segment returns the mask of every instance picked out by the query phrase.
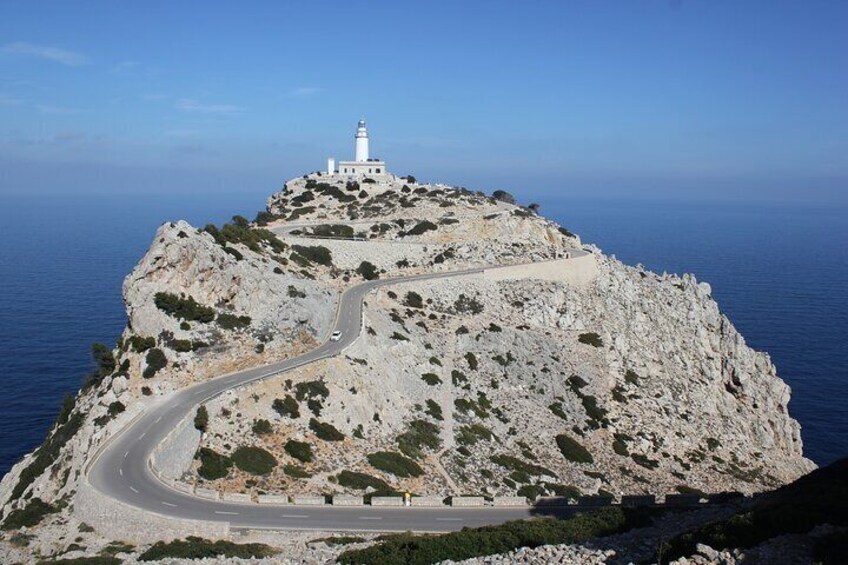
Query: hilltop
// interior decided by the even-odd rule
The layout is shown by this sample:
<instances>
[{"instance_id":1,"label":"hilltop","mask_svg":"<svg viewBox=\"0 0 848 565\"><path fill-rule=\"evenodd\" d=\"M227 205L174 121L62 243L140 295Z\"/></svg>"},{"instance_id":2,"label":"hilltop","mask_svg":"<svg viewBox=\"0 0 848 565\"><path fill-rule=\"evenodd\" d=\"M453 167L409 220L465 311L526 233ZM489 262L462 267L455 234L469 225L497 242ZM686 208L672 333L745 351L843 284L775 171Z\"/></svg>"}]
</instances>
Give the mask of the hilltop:
<instances>
[{"instance_id":1,"label":"hilltop","mask_svg":"<svg viewBox=\"0 0 848 565\"><path fill-rule=\"evenodd\" d=\"M141 412L189 384L308 351L329 337L341 291L363 280L472 269L481 271L447 278L404 282L378 289L365 298L361 337L342 354L226 393L206 403L197 417L196 457L173 473L180 482L229 493L270 494L364 494L406 491L440 497L464 494L519 495L524 497L764 491L791 482L814 467L803 455L799 426L787 411L790 392L766 354L752 350L717 306L708 285L692 276L661 275L623 264L505 193L486 194L394 176L357 182L314 174L289 180L252 222L238 216L224 226L195 227L180 221L161 226L145 256L123 283L128 325L115 348L97 347L98 370L74 399L68 399L46 444L13 468L0 484L3 519L39 500L42 506L27 550L50 556L70 542L63 534L72 524L92 549L123 532L120 524L96 524L96 535L83 529L83 468L100 446Z\"/></svg>"}]
</instances>

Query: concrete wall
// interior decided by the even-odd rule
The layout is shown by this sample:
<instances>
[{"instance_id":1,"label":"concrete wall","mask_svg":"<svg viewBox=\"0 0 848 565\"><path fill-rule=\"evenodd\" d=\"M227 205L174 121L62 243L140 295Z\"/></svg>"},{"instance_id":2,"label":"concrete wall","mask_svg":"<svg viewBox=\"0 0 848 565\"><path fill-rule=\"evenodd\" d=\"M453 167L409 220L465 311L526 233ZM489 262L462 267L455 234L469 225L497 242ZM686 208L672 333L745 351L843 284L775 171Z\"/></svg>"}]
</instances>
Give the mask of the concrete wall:
<instances>
[{"instance_id":1,"label":"concrete wall","mask_svg":"<svg viewBox=\"0 0 848 565\"><path fill-rule=\"evenodd\" d=\"M151 462L158 477L170 479L176 479L182 476L189 468L200 444L201 432L195 428L193 422L194 414L193 412L184 418L179 423L154 450L151 457Z\"/></svg>"},{"instance_id":2,"label":"concrete wall","mask_svg":"<svg viewBox=\"0 0 848 565\"><path fill-rule=\"evenodd\" d=\"M485 499L482 497L452 497L451 502L451 506L458 507L477 507L485 505Z\"/></svg>"},{"instance_id":3,"label":"concrete wall","mask_svg":"<svg viewBox=\"0 0 848 565\"><path fill-rule=\"evenodd\" d=\"M121 540L135 544L152 543L156 541L195 536L216 539L229 537L229 524L225 522L199 521L170 518L148 512L117 501L100 493L84 479L79 482L78 489L73 500L75 518L94 527L100 535L107 539Z\"/></svg>"},{"instance_id":4,"label":"concrete wall","mask_svg":"<svg viewBox=\"0 0 848 565\"><path fill-rule=\"evenodd\" d=\"M484 271L483 276L490 280L497 280L533 279L565 282L573 286L582 287L587 285L595 279L598 272L596 260L594 255L588 253L585 255L568 259L562 259L527 265L521 265L488 269Z\"/></svg>"},{"instance_id":5,"label":"concrete wall","mask_svg":"<svg viewBox=\"0 0 848 565\"><path fill-rule=\"evenodd\" d=\"M517 496L511 497L504 496L502 497L494 497L493 500L492 505L496 507L521 506L524 506L528 504L526 497Z\"/></svg>"},{"instance_id":6,"label":"concrete wall","mask_svg":"<svg viewBox=\"0 0 848 565\"><path fill-rule=\"evenodd\" d=\"M361 506L364 504L364 500L362 496L337 495L332 497L332 504L335 506Z\"/></svg>"},{"instance_id":7,"label":"concrete wall","mask_svg":"<svg viewBox=\"0 0 848 565\"><path fill-rule=\"evenodd\" d=\"M416 496L411 498L411 506L416 507L439 507L444 506L444 501L443 497L433 496Z\"/></svg>"},{"instance_id":8,"label":"concrete wall","mask_svg":"<svg viewBox=\"0 0 848 565\"><path fill-rule=\"evenodd\" d=\"M379 496L375 496L371 498L371 506L403 506L403 497Z\"/></svg>"}]
</instances>

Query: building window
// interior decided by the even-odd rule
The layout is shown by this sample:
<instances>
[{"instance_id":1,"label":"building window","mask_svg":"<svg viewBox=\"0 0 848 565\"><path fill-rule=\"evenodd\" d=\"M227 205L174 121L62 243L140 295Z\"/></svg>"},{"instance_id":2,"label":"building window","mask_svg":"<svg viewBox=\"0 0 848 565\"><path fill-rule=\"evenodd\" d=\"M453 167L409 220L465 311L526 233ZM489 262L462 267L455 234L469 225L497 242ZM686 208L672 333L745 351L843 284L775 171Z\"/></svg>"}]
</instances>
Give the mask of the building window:
<instances>
[{"instance_id":1,"label":"building window","mask_svg":"<svg viewBox=\"0 0 848 565\"><path fill-rule=\"evenodd\" d=\"M372 172L371 168L368 169L369 173L371 173Z\"/></svg>"},{"instance_id":2,"label":"building window","mask_svg":"<svg viewBox=\"0 0 848 565\"><path fill-rule=\"evenodd\" d=\"M380 174L379 173L381 172L380 168L378 168L376 169L376 173Z\"/></svg>"}]
</instances>

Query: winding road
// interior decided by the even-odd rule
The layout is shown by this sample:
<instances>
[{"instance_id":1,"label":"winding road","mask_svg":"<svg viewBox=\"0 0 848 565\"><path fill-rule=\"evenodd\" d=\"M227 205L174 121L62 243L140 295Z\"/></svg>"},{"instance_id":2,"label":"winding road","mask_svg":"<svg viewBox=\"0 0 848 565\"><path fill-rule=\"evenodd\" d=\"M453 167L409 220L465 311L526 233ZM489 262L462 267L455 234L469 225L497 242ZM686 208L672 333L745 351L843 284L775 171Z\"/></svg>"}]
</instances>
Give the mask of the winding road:
<instances>
[{"instance_id":1,"label":"winding road","mask_svg":"<svg viewBox=\"0 0 848 565\"><path fill-rule=\"evenodd\" d=\"M95 489L120 502L167 517L228 523L231 528L338 531L402 531L443 532L525 518L535 513L531 507L478 507L472 508L438 507L434 508L361 506L357 507L277 505L218 501L202 498L175 490L159 480L152 472L149 462L154 449L182 419L195 411L198 405L230 389L286 372L307 364L337 355L356 340L361 330L363 299L376 288L393 284L482 273L486 268L473 268L455 271L432 273L363 282L347 289L341 295L333 328L342 332L340 341L326 341L314 350L293 358L211 379L183 389L146 408L144 412L102 447L88 467L88 480ZM570 258L588 254L581 250L570 250ZM566 507L556 513L572 513Z\"/></svg>"}]
</instances>

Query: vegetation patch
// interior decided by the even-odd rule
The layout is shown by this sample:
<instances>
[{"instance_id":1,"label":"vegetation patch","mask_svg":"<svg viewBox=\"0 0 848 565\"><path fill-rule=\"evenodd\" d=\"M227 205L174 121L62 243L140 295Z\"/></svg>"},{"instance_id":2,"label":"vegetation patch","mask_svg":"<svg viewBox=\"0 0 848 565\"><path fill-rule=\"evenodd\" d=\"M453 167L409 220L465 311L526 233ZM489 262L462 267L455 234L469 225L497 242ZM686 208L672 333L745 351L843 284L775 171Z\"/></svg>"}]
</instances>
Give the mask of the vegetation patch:
<instances>
[{"instance_id":1,"label":"vegetation patch","mask_svg":"<svg viewBox=\"0 0 848 565\"><path fill-rule=\"evenodd\" d=\"M396 452L381 451L370 454L367 457L369 464L375 468L402 478L409 477L417 477L424 474L424 470L414 461Z\"/></svg>"},{"instance_id":2,"label":"vegetation patch","mask_svg":"<svg viewBox=\"0 0 848 565\"><path fill-rule=\"evenodd\" d=\"M603 340L597 333L593 332L579 334L578 339L579 343L590 345L594 347L599 348L603 346Z\"/></svg>"},{"instance_id":3,"label":"vegetation patch","mask_svg":"<svg viewBox=\"0 0 848 565\"><path fill-rule=\"evenodd\" d=\"M272 433L272 426L269 420L265 419L258 419L253 422L252 428L252 432L257 435L266 435Z\"/></svg>"},{"instance_id":4,"label":"vegetation patch","mask_svg":"<svg viewBox=\"0 0 848 565\"><path fill-rule=\"evenodd\" d=\"M287 464L283 466L283 471L286 475L296 479L303 479L312 477L312 473L306 470L301 467L296 465Z\"/></svg>"},{"instance_id":5,"label":"vegetation patch","mask_svg":"<svg viewBox=\"0 0 848 565\"><path fill-rule=\"evenodd\" d=\"M360 275L366 280L373 280L379 278L379 271L375 265L367 261L362 261L356 270L356 272Z\"/></svg>"},{"instance_id":6,"label":"vegetation patch","mask_svg":"<svg viewBox=\"0 0 848 565\"><path fill-rule=\"evenodd\" d=\"M477 370L479 364L477 359L473 352L467 352L464 357L465 357L467 364L468 362L469 369L473 370Z\"/></svg>"},{"instance_id":7,"label":"vegetation patch","mask_svg":"<svg viewBox=\"0 0 848 565\"><path fill-rule=\"evenodd\" d=\"M11 530L18 529L22 527L31 527L41 522L44 517L52 513L58 512L59 508L43 501L37 497L31 499L23 508L11 511L2 523L2 530Z\"/></svg>"},{"instance_id":8,"label":"vegetation patch","mask_svg":"<svg viewBox=\"0 0 848 565\"><path fill-rule=\"evenodd\" d=\"M319 439L326 441L340 441L345 438L344 434L341 432L331 424L325 422L321 422L314 418L311 418L309 424L309 429L313 431Z\"/></svg>"},{"instance_id":9,"label":"vegetation patch","mask_svg":"<svg viewBox=\"0 0 848 565\"><path fill-rule=\"evenodd\" d=\"M294 458L302 462L307 463L313 461L313 452L311 447L308 443L289 439L284 447L285 452Z\"/></svg>"},{"instance_id":10,"label":"vegetation patch","mask_svg":"<svg viewBox=\"0 0 848 565\"><path fill-rule=\"evenodd\" d=\"M209 417L207 409L204 405L200 405L197 410L194 419L194 427L201 432L205 432L207 428L209 421Z\"/></svg>"},{"instance_id":11,"label":"vegetation patch","mask_svg":"<svg viewBox=\"0 0 848 565\"><path fill-rule=\"evenodd\" d=\"M266 475L270 473L277 464L277 461L271 453L261 447L253 446L240 446L232 453L231 458L234 464L241 470L248 473L256 475Z\"/></svg>"},{"instance_id":12,"label":"vegetation patch","mask_svg":"<svg viewBox=\"0 0 848 565\"><path fill-rule=\"evenodd\" d=\"M460 426L457 430L455 438L457 443L461 445L471 445L476 444L480 439L488 441L492 439L493 435L490 429L480 424L475 424Z\"/></svg>"},{"instance_id":13,"label":"vegetation patch","mask_svg":"<svg viewBox=\"0 0 848 565\"><path fill-rule=\"evenodd\" d=\"M388 491L393 489L383 480L368 474L360 472L356 472L344 470L337 477L338 484L343 487L358 490L364 490L371 488L377 491Z\"/></svg>"},{"instance_id":14,"label":"vegetation patch","mask_svg":"<svg viewBox=\"0 0 848 565\"><path fill-rule=\"evenodd\" d=\"M295 419L300 417L299 406L298 402L290 395L286 395L285 399L275 399L272 404L272 408L282 416Z\"/></svg>"},{"instance_id":15,"label":"vegetation patch","mask_svg":"<svg viewBox=\"0 0 848 565\"><path fill-rule=\"evenodd\" d=\"M424 413L439 421L443 420L443 414L441 406L434 400L428 399L426 402L427 407Z\"/></svg>"},{"instance_id":16,"label":"vegetation patch","mask_svg":"<svg viewBox=\"0 0 848 565\"><path fill-rule=\"evenodd\" d=\"M199 304L191 295L187 298L164 292L158 292L154 298L154 302L157 308L169 315L178 319L189 321L195 321L203 323L211 322L215 317L215 311L210 307Z\"/></svg>"},{"instance_id":17,"label":"vegetation patch","mask_svg":"<svg viewBox=\"0 0 848 565\"><path fill-rule=\"evenodd\" d=\"M232 467L233 463L231 459L225 455L220 454L209 448L202 447L198 452L197 457L201 460L201 465L198 469L198 475L204 479L209 480L214 480L226 477L229 473L229 469Z\"/></svg>"},{"instance_id":18,"label":"vegetation patch","mask_svg":"<svg viewBox=\"0 0 848 565\"><path fill-rule=\"evenodd\" d=\"M434 373L424 373L421 377L424 382L430 386L434 386L442 383L441 379Z\"/></svg>"},{"instance_id":19,"label":"vegetation patch","mask_svg":"<svg viewBox=\"0 0 848 565\"><path fill-rule=\"evenodd\" d=\"M463 293L456 299L453 305L454 311L459 314L463 314L467 313L474 314L480 314L483 310L483 305L478 301L475 298L469 297Z\"/></svg>"},{"instance_id":20,"label":"vegetation patch","mask_svg":"<svg viewBox=\"0 0 848 565\"><path fill-rule=\"evenodd\" d=\"M278 550L265 544L258 543L238 544L224 540L213 541L191 536L183 540L176 540L169 542L158 542L144 552L137 558L141 561L155 561L167 558L198 559L220 557L245 559L270 557L279 554Z\"/></svg>"},{"instance_id":21,"label":"vegetation patch","mask_svg":"<svg viewBox=\"0 0 848 565\"><path fill-rule=\"evenodd\" d=\"M151 348L156 346L156 339L153 337L141 337L136 335L132 335L128 340L129 344L135 352L142 353L146 351Z\"/></svg>"},{"instance_id":22,"label":"vegetation patch","mask_svg":"<svg viewBox=\"0 0 848 565\"><path fill-rule=\"evenodd\" d=\"M221 328L228 330L233 330L248 327L251 323L251 318L245 315L239 316L228 313L222 313L217 316L216 321Z\"/></svg>"},{"instance_id":23,"label":"vegetation patch","mask_svg":"<svg viewBox=\"0 0 848 565\"><path fill-rule=\"evenodd\" d=\"M529 482L529 476L544 476L557 477L556 473L542 466L524 461L513 456L502 454L498 454L490 457L491 461L496 464L519 475L522 482Z\"/></svg>"},{"instance_id":24,"label":"vegetation patch","mask_svg":"<svg viewBox=\"0 0 848 565\"><path fill-rule=\"evenodd\" d=\"M433 231L438 229L438 227L435 223L425 220L418 223L413 227L404 233L398 235L405 236L414 236L421 235L429 231Z\"/></svg>"},{"instance_id":25,"label":"vegetation patch","mask_svg":"<svg viewBox=\"0 0 848 565\"><path fill-rule=\"evenodd\" d=\"M167 366L167 359L163 351L158 348L152 348L147 353L145 358L146 366L142 374L143 378L148 379L154 377L158 371Z\"/></svg>"},{"instance_id":26,"label":"vegetation patch","mask_svg":"<svg viewBox=\"0 0 848 565\"><path fill-rule=\"evenodd\" d=\"M337 558L340 564L374 565L392 565L427 564L450 560L459 561L475 557L508 552L521 547L535 548L543 545L579 543L590 538L610 535L645 525L647 521L643 513L619 508L605 508L589 513L580 514L568 519L541 518L508 522L500 525L477 528L465 528L461 531L440 535L416 535L408 533L387 536L378 543L367 548L346 551Z\"/></svg>"},{"instance_id":27,"label":"vegetation patch","mask_svg":"<svg viewBox=\"0 0 848 565\"><path fill-rule=\"evenodd\" d=\"M409 307L416 308L423 308L424 303L421 295L413 291L408 291L405 297L404 304Z\"/></svg>"},{"instance_id":28,"label":"vegetation patch","mask_svg":"<svg viewBox=\"0 0 848 565\"><path fill-rule=\"evenodd\" d=\"M403 454L414 459L420 459L423 457L422 448L427 447L433 450L437 450L441 445L441 441L439 437L439 426L425 420L415 420L409 423L407 431L399 435L397 438L398 447Z\"/></svg>"},{"instance_id":29,"label":"vegetation patch","mask_svg":"<svg viewBox=\"0 0 848 565\"><path fill-rule=\"evenodd\" d=\"M593 458L590 452L578 442L566 434L560 434L556 436L556 442L559 449L566 459L578 463L593 463Z\"/></svg>"},{"instance_id":30,"label":"vegetation patch","mask_svg":"<svg viewBox=\"0 0 848 565\"><path fill-rule=\"evenodd\" d=\"M354 229L350 226L342 224L323 224L312 228L311 235L322 237L349 238L353 238L354 234Z\"/></svg>"},{"instance_id":31,"label":"vegetation patch","mask_svg":"<svg viewBox=\"0 0 848 565\"><path fill-rule=\"evenodd\" d=\"M293 245L292 250L305 259L310 262L326 266L332 266L332 256L330 250L323 246L309 246Z\"/></svg>"}]
</instances>

